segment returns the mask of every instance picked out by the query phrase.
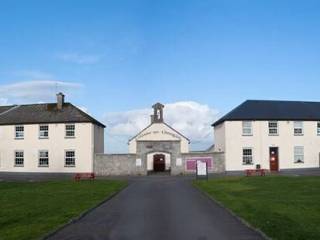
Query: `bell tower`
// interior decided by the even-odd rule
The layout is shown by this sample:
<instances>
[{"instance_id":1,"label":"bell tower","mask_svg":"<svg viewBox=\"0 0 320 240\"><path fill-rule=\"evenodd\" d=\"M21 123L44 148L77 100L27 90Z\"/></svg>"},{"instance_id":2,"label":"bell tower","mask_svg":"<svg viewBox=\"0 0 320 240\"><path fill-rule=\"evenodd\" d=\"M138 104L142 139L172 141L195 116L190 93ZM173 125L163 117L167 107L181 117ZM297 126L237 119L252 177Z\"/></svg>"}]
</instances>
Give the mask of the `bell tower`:
<instances>
[{"instance_id":1,"label":"bell tower","mask_svg":"<svg viewBox=\"0 0 320 240\"><path fill-rule=\"evenodd\" d=\"M155 104L151 107L154 109L154 113L155 114L151 115L151 123L162 123L163 121L163 111L164 105L163 105L159 102Z\"/></svg>"}]
</instances>

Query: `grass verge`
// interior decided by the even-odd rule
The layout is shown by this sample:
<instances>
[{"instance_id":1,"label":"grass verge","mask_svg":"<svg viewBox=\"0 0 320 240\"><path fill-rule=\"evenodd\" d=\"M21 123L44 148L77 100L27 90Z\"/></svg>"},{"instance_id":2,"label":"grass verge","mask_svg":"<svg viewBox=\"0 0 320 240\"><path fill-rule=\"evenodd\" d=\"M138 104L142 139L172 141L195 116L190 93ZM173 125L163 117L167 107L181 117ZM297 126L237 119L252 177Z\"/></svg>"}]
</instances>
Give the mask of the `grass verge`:
<instances>
[{"instance_id":1,"label":"grass verge","mask_svg":"<svg viewBox=\"0 0 320 240\"><path fill-rule=\"evenodd\" d=\"M212 179L208 181L202 180L194 181L194 185L221 203L249 223L254 227L259 229L271 238L284 240L313 239L320 239L320 177L296 177L274 176L268 176L264 177L231 177Z\"/></svg>"},{"instance_id":2,"label":"grass verge","mask_svg":"<svg viewBox=\"0 0 320 240\"><path fill-rule=\"evenodd\" d=\"M36 239L41 237L45 234L56 229L65 224L82 213L98 204L111 195L119 191L126 186L126 182L122 181L104 180L97 180L93 181L79 181L81 182L67 181L37 182L0 182L0 239L5 240L20 239L18 240L29 239Z\"/></svg>"}]
</instances>

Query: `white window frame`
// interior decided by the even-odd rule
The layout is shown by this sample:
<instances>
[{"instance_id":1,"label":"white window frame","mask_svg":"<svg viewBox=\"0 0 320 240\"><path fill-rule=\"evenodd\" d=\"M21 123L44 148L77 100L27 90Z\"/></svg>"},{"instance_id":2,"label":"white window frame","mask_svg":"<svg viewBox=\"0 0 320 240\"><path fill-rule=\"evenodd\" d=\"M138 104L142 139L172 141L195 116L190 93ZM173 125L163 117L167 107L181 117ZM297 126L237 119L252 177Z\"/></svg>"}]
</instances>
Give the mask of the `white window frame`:
<instances>
[{"instance_id":1,"label":"white window frame","mask_svg":"<svg viewBox=\"0 0 320 240\"><path fill-rule=\"evenodd\" d=\"M278 121L268 121L268 134L271 136L278 136L279 134L279 126ZM276 124L276 126L271 126L272 124Z\"/></svg>"},{"instance_id":2,"label":"white window frame","mask_svg":"<svg viewBox=\"0 0 320 240\"><path fill-rule=\"evenodd\" d=\"M49 151L47 150L39 150L38 157L38 166L41 167L49 167ZM47 161L47 164L43 164L42 161L45 160ZM46 153L47 156L43 156L42 153Z\"/></svg>"},{"instance_id":3,"label":"white window frame","mask_svg":"<svg viewBox=\"0 0 320 240\"><path fill-rule=\"evenodd\" d=\"M75 134L76 128L75 124L71 123L73 124L65 124L65 138L75 138ZM73 128L69 129L67 128L72 127L74 128L72 129ZM70 135L70 133L72 133L73 131L73 134Z\"/></svg>"},{"instance_id":4,"label":"white window frame","mask_svg":"<svg viewBox=\"0 0 320 240\"><path fill-rule=\"evenodd\" d=\"M43 124L39 125L39 138L42 139L48 139L49 137L49 125L47 124ZM43 127L47 127L47 130L42 130L41 128ZM46 133L48 134L45 134Z\"/></svg>"},{"instance_id":5,"label":"white window frame","mask_svg":"<svg viewBox=\"0 0 320 240\"><path fill-rule=\"evenodd\" d=\"M15 125L15 139L24 139L24 125Z\"/></svg>"},{"instance_id":6,"label":"white window frame","mask_svg":"<svg viewBox=\"0 0 320 240\"><path fill-rule=\"evenodd\" d=\"M24 167L24 151L22 150L15 150L14 153L14 167ZM17 156L18 153L22 153L22 156ZM17 161L21 161L22 159L22 163L18 163L17 165Z\"/></svg>"},{"instance_id":7,"label":"white window frame","mask_svg":"<svg viewBox=\"0 0 320 240\"><path fill-rule=\"evenodd\" d=\"M252 136L253 134L252 125L252 121L242 121L242 135L245 136Z\"/></svg>"},{"instance_id":8,"label":"white window frame","mask_svg":"<svg viewBox=\"0 0 320 240\"><path fill-rule=\"evenodd\" d=\"M294 121L294 136L302 136L304 133L304 126L303 121ZM298 130L302 131L300 132L296 131Z\"/></svg>"},{"instance_id":9,"label":"white window frame","mask_svg":"<svg viewBox=\"0 0 320 240\"><path fill-rule=\"evenodd\" d=\"M254 164L253 157L253 148L249 147L246 147L242 148L242 165L252 165ZM245 154L245 150L246 152L247 150L251 151L251 155ZM251 157L251 161L247 161L248 158L250 160Z\"/></svg>"},{"instance_id":10,"label":"white window frame","mask_svg":"<svg viewBox=\"0 0 320 240\"><path fill-rule=\"evenodd\" d=\"M317 124L317 135L320 136L320 121L318 121Z\"/></svg>"},{"instance_id":11,"label":"white window frame","mask_svg":"<svg viewBox=\"0 0 320 240\"><path fill-rule=\"evenodd\" d=\"M294 146L294 163L300 164L298 163L304 163L304 146Z\"/></svg>"},{"instance_id":12,"label":"white window frame","mask_svg":"<svg viewBox=\"0 0 320 240\"><path fill-rule=\"evenodd\" d=\"M65 167L75 167L76 165L76 151L72 149L67 149L69 150L65 150L64 158L65 162L64 163ZM69 157L71 156L67 156L68 151L69 152L73 152L74 153L73 156ZM73 164L69 164L69 162L67 165L67 161L71 159L72 161L72 158L74 163Z\"/></svg>"}]
</instances>

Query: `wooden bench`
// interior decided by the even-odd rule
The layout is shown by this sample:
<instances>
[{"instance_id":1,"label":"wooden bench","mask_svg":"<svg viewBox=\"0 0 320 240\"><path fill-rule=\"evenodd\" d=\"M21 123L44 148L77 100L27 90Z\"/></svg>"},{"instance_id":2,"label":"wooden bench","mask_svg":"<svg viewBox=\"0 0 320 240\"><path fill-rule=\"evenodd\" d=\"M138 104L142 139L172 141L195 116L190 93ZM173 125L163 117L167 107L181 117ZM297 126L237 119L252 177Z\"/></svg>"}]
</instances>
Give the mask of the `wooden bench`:
<instances>
[{"instance_id":1,"label":"wooden bench","mask_svg":"<svg viewBox=\"0 0 320 240\"><path fill-rule=\"evenodd\" d=\"M87 179L94 180L95 178L95 174L93 173L76 173L74 177L75 182L76 181L80 181L82 179Z\"/></svg>"},{"instance_id":2,"label":"wooden bench","mask_svg":"<svg viewBox=\"0 0 320 240\"><path fill-rule=\"evenodd\" d=\"M266 174L266 169L246 169L245 172L246 172L246 176L251 176L255 175L256 177L256 175L265 176Z\"/></svg>"}]
</instances>

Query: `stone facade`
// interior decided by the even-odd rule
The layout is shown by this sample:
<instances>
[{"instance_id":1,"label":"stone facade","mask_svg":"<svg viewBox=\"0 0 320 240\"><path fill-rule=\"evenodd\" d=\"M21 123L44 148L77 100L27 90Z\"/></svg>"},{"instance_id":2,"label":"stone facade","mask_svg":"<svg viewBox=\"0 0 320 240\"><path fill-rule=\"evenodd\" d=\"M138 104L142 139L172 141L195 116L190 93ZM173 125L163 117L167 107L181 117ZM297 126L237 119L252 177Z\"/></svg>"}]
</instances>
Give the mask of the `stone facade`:
<instances>
[{"instance_id":1,"label":"stone facade","mask_svg":"<svg viewBox=\"0 0 320 240\"><path fill-rule=\"evenodd\" d=\"M158 152L166 153L170 154L171 167L171 171L175 171L172 169L175 168L176 164L176 160L177 158L181 158L180 145L180 141L138 141L137 144L137 157L141 159L142 161L142 165L145 169L147 172L147 155L151 153Z\"/></svg>"},{"instance_id":2,"label":"stone facade","mask_svg":"<svg viewBox=\"0 0 320 240\"><path fill-rule=\"evenodd\" d=\"M95 174L102 176L121 175L148 175L147 166L147 155L158 152L170 154L170 175L176 175L193 174L196 172L194 171L187 170L186 165L186 160L207 157L212 158L212 167L209 171L209 173L217 173L225 171L224 153L218 152L200 152L180 153L180 141L137 141L137 154L97 154L94 165ZM179 159L180 163L178 165L176 160Z\"/></svg>"}]
</instances>

